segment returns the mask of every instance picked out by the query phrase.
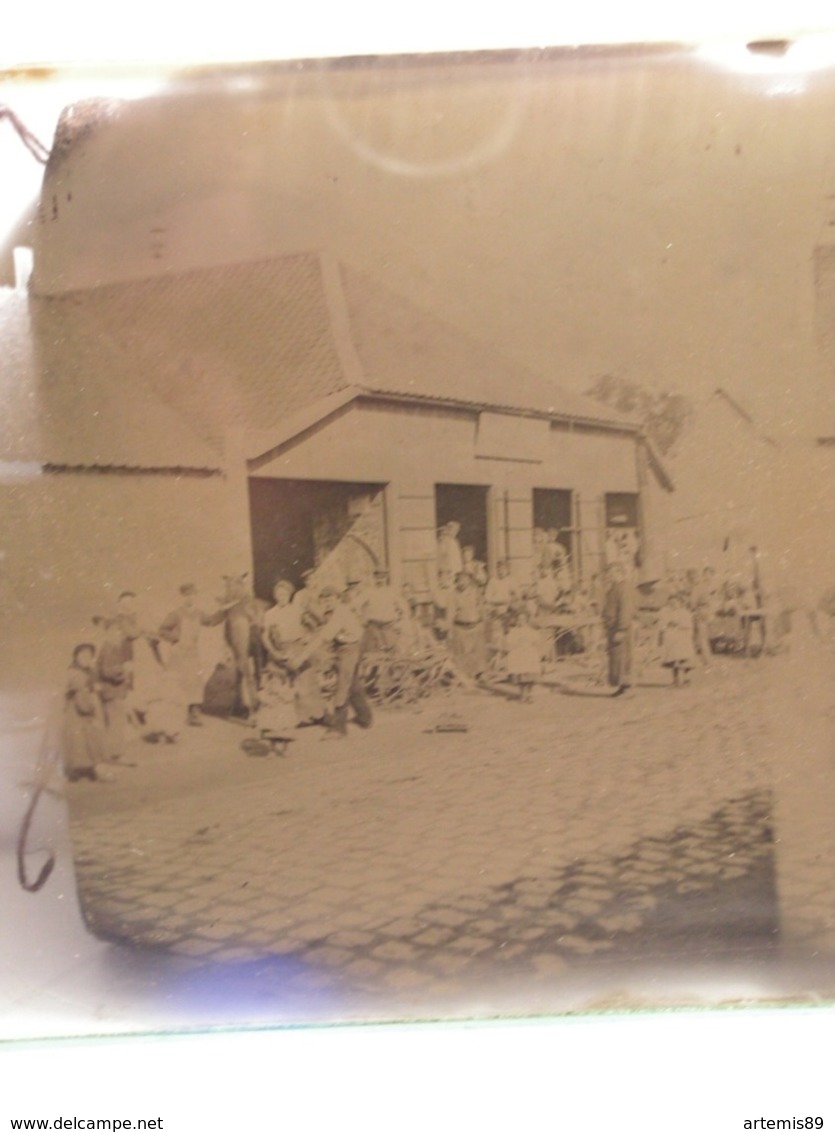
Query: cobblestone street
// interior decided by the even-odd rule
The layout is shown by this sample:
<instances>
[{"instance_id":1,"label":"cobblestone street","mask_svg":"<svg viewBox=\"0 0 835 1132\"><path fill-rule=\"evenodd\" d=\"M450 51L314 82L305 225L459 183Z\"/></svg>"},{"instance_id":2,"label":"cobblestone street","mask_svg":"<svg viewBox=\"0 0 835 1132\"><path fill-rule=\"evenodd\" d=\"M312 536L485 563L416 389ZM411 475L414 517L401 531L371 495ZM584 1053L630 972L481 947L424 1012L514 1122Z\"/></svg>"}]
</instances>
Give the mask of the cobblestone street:
<instances>
[{"instance_id":1,"label":"cobblestone street","mask_svg":"<svg viewBox=\"0 0 835 1132\"><path fill-rule=\"evenodd\" d=\"M644 687L621 699L568 696L544 690L532 706L464 692L417 710L379 712L373 731L325 744L314 729L298 731L285 757L248 758L239 748L245 729L212 719L177 746L158 748L135 742L114 783L69 786L79 888L89 923L103 937L145 948L166 949L196 965L247 965L283 956L283 983L301 992L320 988L426 1002L460 988L510 984L526 994L584 963L768 953L780 940L775 884L774 745L770 731L775 696L788 689L782 657L746 662L720 659L689 688ZM433 733L438 716L453 709L468 722L467 733Z\"/></svg>"}]
</instances>

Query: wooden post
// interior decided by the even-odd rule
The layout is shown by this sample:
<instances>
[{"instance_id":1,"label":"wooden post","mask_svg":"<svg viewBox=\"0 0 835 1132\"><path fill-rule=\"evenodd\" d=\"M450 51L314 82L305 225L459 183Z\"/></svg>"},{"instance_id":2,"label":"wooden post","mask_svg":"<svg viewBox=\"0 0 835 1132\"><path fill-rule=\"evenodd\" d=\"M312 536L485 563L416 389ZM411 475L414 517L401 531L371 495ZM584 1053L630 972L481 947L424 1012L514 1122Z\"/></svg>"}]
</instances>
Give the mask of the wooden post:
<instances>
[{"instance_id":1,"label":"wooden post","mask_svg":"<svg viewBox=\"0 0 835 1132\"><path fill-rule=\"evenodd\" d=\"M509 495L508 489L505 489L503 495L504 523L504 557L509 563L510 557L510 518Z\"/></svg>"},{"instance_id":2,"label":"wooden post","mask_svg":"<svg viewBox=\"0 0 835 1132\"><path fill-rule=\"evenodd\" d=\"M248 572L252 578L254 568L249 494L249 474L245 451L243 429L238 426L227 428L224 445L225 467L224 473L227 484L227 524L229 535L228 545L229 549L228 572L234 574Z\"/></svg>"}]
</instances>

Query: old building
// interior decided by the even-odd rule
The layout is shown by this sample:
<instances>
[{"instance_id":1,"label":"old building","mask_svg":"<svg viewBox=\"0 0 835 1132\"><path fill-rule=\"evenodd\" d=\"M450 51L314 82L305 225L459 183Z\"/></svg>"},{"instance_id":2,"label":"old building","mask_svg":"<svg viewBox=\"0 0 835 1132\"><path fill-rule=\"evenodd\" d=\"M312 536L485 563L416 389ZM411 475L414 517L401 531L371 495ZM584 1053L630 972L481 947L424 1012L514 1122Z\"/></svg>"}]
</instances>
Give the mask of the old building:
<instances>
[{"instance_id":1,"label":"old building","mask_svg":"<svg viewBox=\"0 0 835 1132\"><path fill-rule=\"evenodd\" d=\"M60 294L4 294L5 383L11 408L6 420L4 505L7 531L27 532L6 546L6 585L21 614L52 624L74 624L127 586L164 603L183 578L214 594L220 574L252 570L256 591L266 598L277 575L298 581L309 568L342 582L365 577L378 565L425 592L434 578L437 527L455 518L461 525L460 539L490 566L507 557L520 577L531 572L533 528L556 529L579 575L588 579L619 546L645 553L652 540L650 493L669 482L635 423L592 401L561 391L553 376L533 375L347 266L313 253L214 268Z\"/></svg>"}]
</instances>

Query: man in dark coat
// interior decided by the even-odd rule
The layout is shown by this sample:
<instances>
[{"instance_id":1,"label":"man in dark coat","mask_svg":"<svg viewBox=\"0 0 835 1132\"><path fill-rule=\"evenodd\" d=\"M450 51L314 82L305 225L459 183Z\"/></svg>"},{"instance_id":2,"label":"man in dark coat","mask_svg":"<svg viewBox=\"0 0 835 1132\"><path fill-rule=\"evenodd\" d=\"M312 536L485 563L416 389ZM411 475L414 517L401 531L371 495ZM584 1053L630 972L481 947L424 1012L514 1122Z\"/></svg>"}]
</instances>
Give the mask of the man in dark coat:
<instances>
[{"instance_id":1,"label":"man in dark coat","mask_svg":"<svg viewBox=\"0 0 835 1132\"><path fill-rule=\"evenodd\" d=\"M606 635L608 662L608 681L616 696L622 694L632 685L632 637L635 609L634 592L620 564L612 564L607 571L607 583L601 615Z\"/></svg>"}]
</instances>

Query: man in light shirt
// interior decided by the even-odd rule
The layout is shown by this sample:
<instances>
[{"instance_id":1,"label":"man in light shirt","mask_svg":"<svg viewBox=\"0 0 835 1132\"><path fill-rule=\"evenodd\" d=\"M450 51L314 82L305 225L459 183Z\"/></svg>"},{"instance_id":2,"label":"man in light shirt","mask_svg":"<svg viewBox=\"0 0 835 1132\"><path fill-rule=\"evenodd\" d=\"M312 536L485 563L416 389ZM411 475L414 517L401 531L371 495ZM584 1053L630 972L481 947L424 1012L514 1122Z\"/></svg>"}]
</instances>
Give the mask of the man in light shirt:
<instances>
[{"instance_id":1,"label":"man in light shirt","mask_svg":"<svg viewBox=\"0 0 835 1132\"><path fill-rule=\"evenodd\" d=\"M449 575L454 578L463 570L463 555L459 540L460 524L454 520L447 523L439 529L437 547L437 570L439 575Z\"/></svg>"},{"instance_id":2,"label":"man in light shirt","mask_svg":"<svg viewBox=\"0 0 835 1132\"><path fill-rule=\"evenodd\" d=\"M403 613L400 597L390 584L388 572L383 569L374 570L374 584L367 594L363 610L367 633L367 647L371 650L390 650L395 647L397 639L397 624Z\"/></svg>"},{"instance_id":3,"label":"man in light shirt","mask_svg":"<svg viewBox=\"0 0 835 1132\"><path fill-rule=\"evenodd\" d=\"M303 625L308 629L314 628L319 624L318 605L318 596L316 584L316 571L311 568L303 571L301 575L301 586L292 594L292 604L297 606L302 618Z\"/></svg>"},{"instance_id":4,"label":"man in light shirt","mask_svg":"<svg viewBox=\"0 0 835 1132\"><path fill-rule=\"evenodd\" d=\"M491 647L499 652L503 651L506 628L507 616L511 608L519 599L518 589L510 574L510 563L503 558L497 562L495 575L489 578L484 589L484 604L487 615L488 642Z\"/></svg>"},{"instance_id":5,"label":"man in light shirt","mask_svg":"<svg viewBox=\"0 0 835 1132\"><path fill-rule=\"evenodd\" d=\"M360 678L359 669L364 628L360 620L349 605L340 602L339 593L334 586L326 586L319 595L319 611L323 622L304 647L293 666L297 674L316 654L327 648L331 649L336 663L336 688L332 704L325 718L328 738L342 738L347 735L348 709L353 707L357 724L364 729L371 726L373 718L372 711Z\"/></svg>"}]
</instances>

